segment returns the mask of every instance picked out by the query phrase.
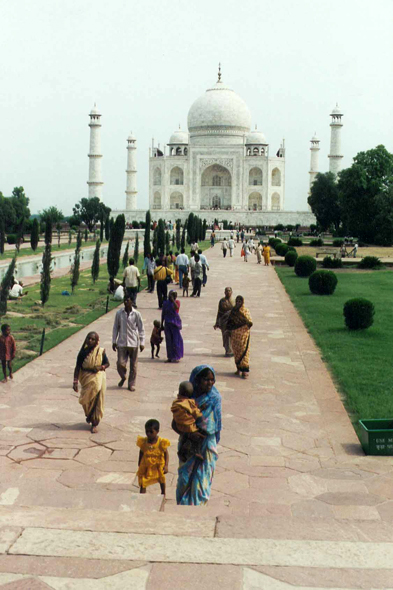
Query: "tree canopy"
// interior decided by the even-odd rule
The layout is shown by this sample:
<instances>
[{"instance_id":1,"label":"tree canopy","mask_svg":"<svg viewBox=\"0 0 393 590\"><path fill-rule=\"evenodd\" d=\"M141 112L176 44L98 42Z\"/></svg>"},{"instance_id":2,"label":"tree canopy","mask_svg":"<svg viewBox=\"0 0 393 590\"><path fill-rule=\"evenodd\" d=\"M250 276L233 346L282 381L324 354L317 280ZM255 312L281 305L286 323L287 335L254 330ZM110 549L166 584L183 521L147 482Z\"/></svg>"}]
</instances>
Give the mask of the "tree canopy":
<instances>
[{"instance_id":1,"label":"tree canopy","mask_svg":"<svg viewBox=\"0 0 393 590\"><path fill-rule=\"evenodd\" d=\"M0 191L0 209L5 225L7 232L12 233L19 233L30 216L29 202L29 198L25 195L23 187L15 187L12 192L12 197L5 197Z\"/></svg>"},{"instance_id":2,"label":"tree canopy","mask_svg":"<svg viewBox=\"0 0 393 590\"><path fill-rule=\"evenodd\" d=\"M82 198L73 208L74 219L78 219L82 222L84 222L90 231L93 231L95 225L100 221L105 223L111 211L111 209L103 204L98 197L94 197L90 198Z\"/></svg>"},{"instance_id":3,"label":"tree canopy","mask_svg":"<svg viewBox=\"0 0 393 590\"><path fill-rule=\"evenodd\" d=\"M339 194L336 179L333 173L329 172L327 173L318 173L311 187L311 193L308 199L308 203L319 224L324 231L328 230L332 224L338 230L340 223L340 217Z\"/></svg>"}]
</instances>

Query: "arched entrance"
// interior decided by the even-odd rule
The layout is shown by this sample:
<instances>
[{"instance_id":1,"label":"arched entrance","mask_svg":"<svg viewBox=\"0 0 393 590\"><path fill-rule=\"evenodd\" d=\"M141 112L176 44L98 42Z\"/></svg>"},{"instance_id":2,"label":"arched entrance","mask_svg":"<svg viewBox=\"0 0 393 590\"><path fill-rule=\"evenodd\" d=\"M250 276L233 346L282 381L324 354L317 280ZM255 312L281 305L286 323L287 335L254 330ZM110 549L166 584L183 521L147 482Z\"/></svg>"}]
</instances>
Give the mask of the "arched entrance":
<instances>
[{"instance_id":1,"label":"arched entrance","mask_svg":"<svg viewBox=\"0 0 393 590\"><path fill-rule=\"evenodd\" d=\"M257 192L254 192L249 195L249 199L248 208L251 210L257 211L258 210L262 210L262 197L261 193Z\"/></svg>"},{"instance_id":2,"label":"arched entrance","mask_svg":"<svg viewBox=\"0 0 393 590\"><path fill-rule=\"evenodd\" d=\"M232 179L230 171L226 168L218 164L213 164L205 169L201 176L201 208L212 209L230 209L232 205Z\"/></svg>"}]
</instances>

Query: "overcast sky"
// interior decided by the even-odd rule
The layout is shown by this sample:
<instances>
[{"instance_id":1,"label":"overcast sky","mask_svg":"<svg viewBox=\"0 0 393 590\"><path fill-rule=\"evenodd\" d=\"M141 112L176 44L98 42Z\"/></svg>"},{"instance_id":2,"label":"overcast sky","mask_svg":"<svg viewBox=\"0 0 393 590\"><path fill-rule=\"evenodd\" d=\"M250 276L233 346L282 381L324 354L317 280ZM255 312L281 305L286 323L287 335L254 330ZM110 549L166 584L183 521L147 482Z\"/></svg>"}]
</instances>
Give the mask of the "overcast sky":
<instances>
[{"instance_id":1,"label":"overcast sky","mask_svg":"<svg viewBox=\"0 0 393 590\"><path fill-rule=\"evenodd\" d=\"M216 82L218 61L222 62L222 79L246 101L251 111L253 121L266 136L272 153L276 152L283 137L286 141L286 210L305 210L310 162L309 141L316 130L321 141L320 170L327 171L330 134L330 113L337 101L344 112L342 135L343 165L348 167L356 153L383 144L393 153L393 0L379 0L189 0L0 0L0 191L9 196L14 186L22 185L30 198L32 214L54 204L69 215L76 201L87 195L89 133L88 114L95 100L102 114L103 199L112 209L125 207L126 139L131 129L137 137L138 209L148 206L148 151L152 137L164 144L179 124L186 130L188 110L195 99Z\"/></svg>"}]
</instances>

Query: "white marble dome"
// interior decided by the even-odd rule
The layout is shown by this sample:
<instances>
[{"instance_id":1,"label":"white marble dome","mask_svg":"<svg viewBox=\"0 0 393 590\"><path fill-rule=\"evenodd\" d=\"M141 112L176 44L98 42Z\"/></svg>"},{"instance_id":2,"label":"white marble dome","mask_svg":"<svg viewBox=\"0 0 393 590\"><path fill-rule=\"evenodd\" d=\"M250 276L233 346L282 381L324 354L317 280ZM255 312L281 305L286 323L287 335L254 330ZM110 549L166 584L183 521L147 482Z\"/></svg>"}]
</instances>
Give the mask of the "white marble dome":
<instances>
[{"instance_id":1,"label":"white marble dome","mask_svg":"<svg viewBox=\"0 0 393 590\"><path fill-rule=\"evenodd\" d=\"M215 86L209 89L193 103L188 114L188 127L190 132L207 131L214 133L220 133L220 131L235 131L243 133L250 131L251 121L251 114L245 101L230 88L221 82L217 82Z\"/></svg>"},{"instance_id":2,"label":"white marble dome","mask_svg":"<svg viewBox=\"0 0 393 590\"><path fill-rule=\"evenodd\" d=\"M267 141L263 133L259 131L255 130L248 134L246 140L246 144L253 145L258 145L262 144L263 145L267 145Z\"/></svg>"},{"instance_id":3,"label":"white marble dome","mask_svg":"<svg viewBox=\"0 0 393 590\"><path fill-rule=\"evenodd\" d=\"M172 134L169 141L169 144L188 144L189 142L189 137L188 133L183 131L179 129Z\"/></svg>"}]
</instances>

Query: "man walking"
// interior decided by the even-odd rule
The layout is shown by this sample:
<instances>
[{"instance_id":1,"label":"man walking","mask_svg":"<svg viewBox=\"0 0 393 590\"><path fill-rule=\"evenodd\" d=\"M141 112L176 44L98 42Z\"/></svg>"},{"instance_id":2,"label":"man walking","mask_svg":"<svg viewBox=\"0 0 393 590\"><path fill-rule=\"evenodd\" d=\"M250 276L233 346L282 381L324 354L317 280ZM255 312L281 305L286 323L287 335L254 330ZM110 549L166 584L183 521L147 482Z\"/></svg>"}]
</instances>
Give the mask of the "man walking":
<instances>
[{"instance_id":1,"label":"man walking","mask_svg":"<svg viewBox=\"0 0 393 590\"><path fill-rule=\"evenodd\" d=\"M141 315L138 311L134 310L132 300L130 296L126 294L124 300L124 308L116 312L113 328L112 343L113 350L117 352L117 369L121 379L117 386L122 387L126 379L128 359L130 360L128 383L128 389L135 392L135 385L137 373L138 349L143 352L145 343L145 334L143 322Z\"/></svg>"},{"instance_id":2,"label":"man walking","mask_svg":"<svg viewBox=\"0 0 393 590\"><path fill-rule=\"evenodd\" d=\"M228 242L228 245L230 253L230 257L233 257L233 251L235 247L235 242L233 238L231 237Z\"/></svg>"},{"instance_id":3,"label":"man walking","mask_svg":"<svg viewBox=\"0 0 393 590\"><path fill-rule=\"evenodd\" d=\"M182 289L183 281L183 275L187 272L188 272L189 261L188 257L185 253L185 249L183 247L181 250L181 254L178 255L176 259L175 263L178 268L179 276L179 289Z\"/></svg>"},{"instance_id":4,"label":"man walking","mask_svg":"<svg viewBox=\"0 0 393 590\"><path fill-rule=\"evenodd\" d=\"M128 267L124 269L123 276L123 285L127 294L131 298L133 306L137 309L136 300L140 285L140 274L138 268L134 264L134 259L130 258Z\"/></svg>"},{"instance_id":5,"label":"man walking","mask_svg":"<svg viewBox=\"0 0 393 590\"><path fill-rule=\"evenodd\" d=\"M198 252L200 260L201 265L202 263L203 277L202 283L205 288L207 281L207 270L209 270L209 265L206 256L203 254L201 249L199 249Z\"/></svg>"},{"instance_id":6,"label":"man walking","mask_svg":"<svg viewBox=\"0 0 393 590\"><path fill-rule=\"evenodd\" d=\"M221 245L221 248L223 253L223 257L225 258L227 253L228 245L228 243L225 237Z\"/></svg>"},{"instance_id":7,"label":"man walking","mask_svg":"<svg viewBox=\"0 0 393 590\"><path fill-rule=\"evenodd\" d=\"M157 257L156 263L156 267L154 271L154 279L157 283L157 291L158 303L159 309L162 309L163 301L167 301L167 285L173 275L173 271L166 267L162 265L159 259Z\"/></svg>"}]
</instances>

